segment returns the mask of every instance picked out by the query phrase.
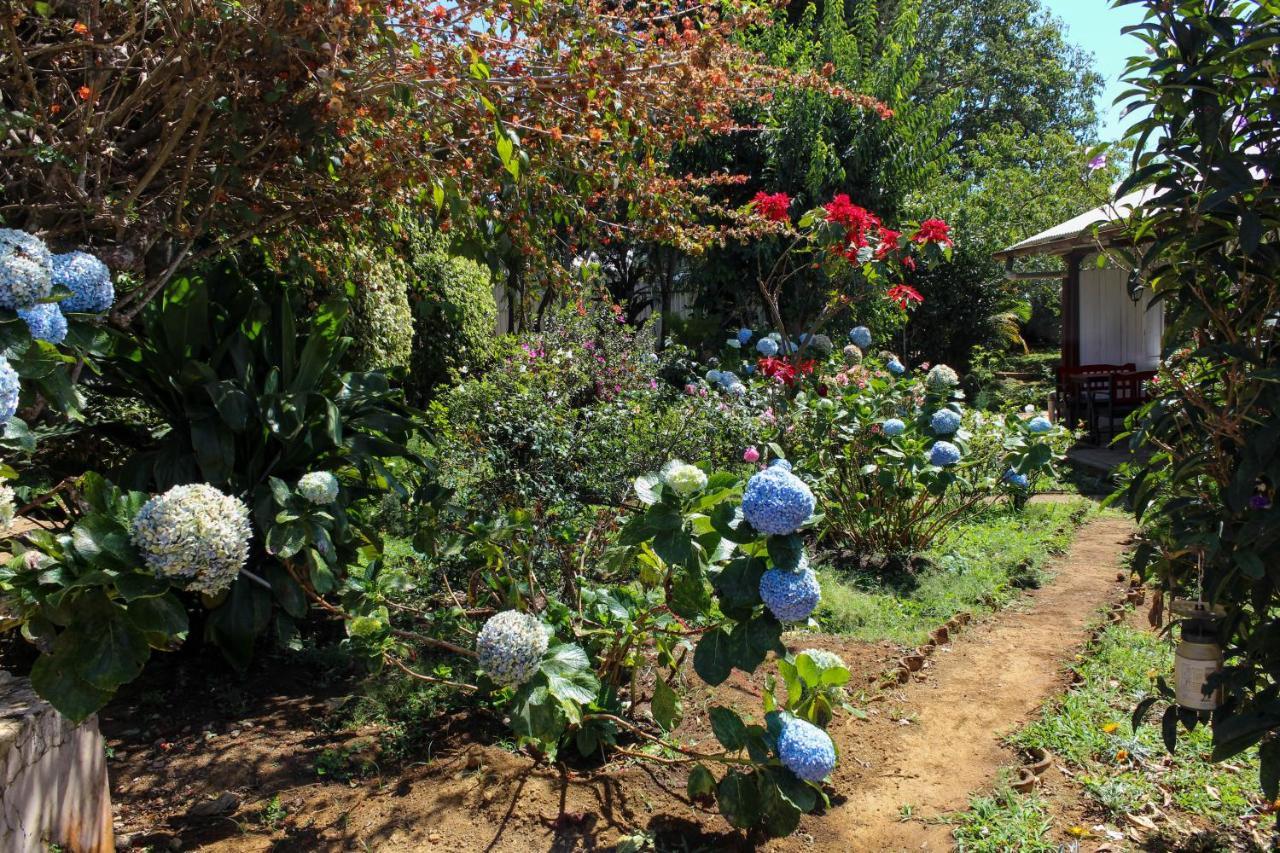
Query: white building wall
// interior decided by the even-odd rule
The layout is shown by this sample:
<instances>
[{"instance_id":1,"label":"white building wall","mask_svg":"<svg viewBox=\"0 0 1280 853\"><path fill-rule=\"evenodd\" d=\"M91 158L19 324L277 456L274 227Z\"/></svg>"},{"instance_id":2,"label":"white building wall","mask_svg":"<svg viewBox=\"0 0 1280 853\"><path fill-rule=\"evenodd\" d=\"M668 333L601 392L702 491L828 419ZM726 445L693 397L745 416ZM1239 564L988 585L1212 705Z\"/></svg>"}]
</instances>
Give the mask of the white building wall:
<instances>
[{"instance_id":1,"label":"white building wall","mask_svg":"<svg viewBox=\"0 0 1280 853\"><path fill-rule=\"evenodd\" d=\"M1080 276L1080 364L1117 364L1134 363L1137 370L1154 370L1159 363L1164 321L1163 306L1151 307L1149 290L1144 291L1142 300L1136 304L1130 299L1127 286L1128 273L1121 268L1096 268L1096 255L1082 261Z\"/></svg>"}]
</instances>

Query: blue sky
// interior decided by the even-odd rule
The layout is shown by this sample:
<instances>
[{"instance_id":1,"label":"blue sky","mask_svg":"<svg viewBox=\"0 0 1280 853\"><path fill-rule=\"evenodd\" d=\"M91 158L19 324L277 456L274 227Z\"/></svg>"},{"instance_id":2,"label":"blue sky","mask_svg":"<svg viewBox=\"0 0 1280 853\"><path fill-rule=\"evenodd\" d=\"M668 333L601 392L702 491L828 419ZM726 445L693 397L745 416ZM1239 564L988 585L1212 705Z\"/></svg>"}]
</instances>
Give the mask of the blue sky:
<instances>
[{"instance_id":1,"label":"blue sky","mask_svg":"<svg viewBox=\"0 0 1280 853\"><path fill-rule=\"evenodd\" d=\"M1119 80L1127 59L1143 50L1143 44L1133 36L1121 34L1122 27L1141 22L1144 7L1140 5L1112 9L1110 0L1044 0L1044 4L1053 14L1066 22L1068 39L1094 55L1096 69L1106 81L1106 87L1097 102L1101 125L1101 137L1105 140L1115 140L1121 136L1125 123L1120 120L1120 108L1112 105L1113 99L1124 89Z\"/></svg>"}]
</instances>

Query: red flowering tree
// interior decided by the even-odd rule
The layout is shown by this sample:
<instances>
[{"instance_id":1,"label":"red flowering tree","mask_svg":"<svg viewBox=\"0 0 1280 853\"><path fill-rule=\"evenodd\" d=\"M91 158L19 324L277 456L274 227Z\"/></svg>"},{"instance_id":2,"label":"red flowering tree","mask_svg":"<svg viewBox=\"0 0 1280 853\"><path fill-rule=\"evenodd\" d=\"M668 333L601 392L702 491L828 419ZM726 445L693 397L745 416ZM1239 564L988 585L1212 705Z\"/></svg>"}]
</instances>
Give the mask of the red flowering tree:
<instances>
[{"instance_id":1,"label":"red flowering tree","mask_svg":"<svg viewBox=\"0 0 1280 853\"><path fill-rule=\"evenodd\" d=\"M85 247L142 282L118 303L116 320L126 323L183 266L239 243L307 226L324 231L376 219L387 202L414 204L444 227L475 227L502 254L553 283L566 280L560 261L595 242L625 235L696 251L721 232L691 222L728 222L728 235L751 226L732 211L713 210L704 187L734 178L718 175L695 181L665 172L672 147L734 127L731 104L769 98L780 74L740 47L739 32L767 17L754 0L689 5L673 0L633 4L588 0L570 5L476 0L386 0L382 2L282 0L80 3L12 4L0 18L0 133L6 140L0 163L0 221L44 236L56 251ZM789 75L789 84L815 87L857 106L876 106L814 74Z\"/></svg>"},{"instance_id":2,"label":"red flowering tree","mask_svg":"<svg viewBox=\"0 0 1280 853\"><path fill-rule=\"evenodd\" d=\"M810 341L841 310L872 299L886 300L904 313L924 301L922 295L904 281L905 273L916 270L918 260L927 262L950 257L952 245L948 224L940 219L928 219L904 231L886 226L878 215L853 202L847 194L837 194L826 205L807 211L793 224L790 217L791 199L784 193L758 193L748 206L770 235L786 242L771 268L761 271L757 284L774 327L782 334L781 358L761 362L761 370L790 384L812 370L812 362L804 357ZM793 350L782 305L801 280L816 273L828 284L820 306L811 316L795 318L799 329L805 333L799 348Z\"/></svg>"}]
</instances>

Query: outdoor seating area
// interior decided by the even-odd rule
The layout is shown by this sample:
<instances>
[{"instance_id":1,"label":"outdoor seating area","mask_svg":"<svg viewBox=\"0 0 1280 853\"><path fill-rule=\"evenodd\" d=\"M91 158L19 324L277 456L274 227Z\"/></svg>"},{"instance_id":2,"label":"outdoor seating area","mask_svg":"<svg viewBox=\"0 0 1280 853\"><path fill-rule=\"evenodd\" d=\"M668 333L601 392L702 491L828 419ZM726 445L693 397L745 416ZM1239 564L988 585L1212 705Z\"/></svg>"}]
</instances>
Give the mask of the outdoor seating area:
<instances>
[{"instance_id":1,"label":"outdoor seating area","mask_svg":"<svg viewBox=\"0 0 1280 853\"><path fill-rule=\"evenodd\" d=\"M1084 427L1090 443L1099 445L1108 444L1124 429L1124 421L1128 414L1141 406L1148 398L1148 384L1157 374L1152 370L1136 370L1134 362L1123 364L1090 364L1058 369L1055 409L1068 425Z\"/></svg>"}]
</instances>

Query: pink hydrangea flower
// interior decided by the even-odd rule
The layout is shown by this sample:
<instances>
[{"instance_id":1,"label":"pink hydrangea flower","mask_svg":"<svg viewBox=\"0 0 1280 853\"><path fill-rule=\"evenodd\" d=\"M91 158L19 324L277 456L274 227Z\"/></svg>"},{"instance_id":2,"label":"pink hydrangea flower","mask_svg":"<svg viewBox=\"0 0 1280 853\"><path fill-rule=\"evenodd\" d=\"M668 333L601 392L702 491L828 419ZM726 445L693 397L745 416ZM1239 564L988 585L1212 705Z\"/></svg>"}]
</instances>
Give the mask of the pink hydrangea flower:
<instances>
[{"instance_id":1,"label":"pink hydrangea flower","mask_svg":"<svg viewBox=\"0 0 1280 853\"><path fill-rule=\"evenodd\" d=\"M748 446L743 453L743 461L750 463L756 463L760 458L760 454L755 446Z\"/></svg>"}]
</instances>

